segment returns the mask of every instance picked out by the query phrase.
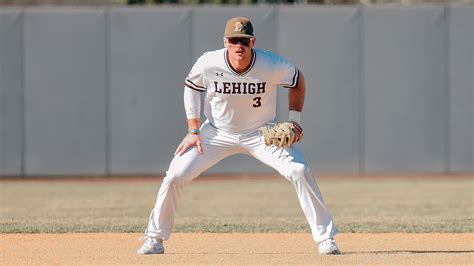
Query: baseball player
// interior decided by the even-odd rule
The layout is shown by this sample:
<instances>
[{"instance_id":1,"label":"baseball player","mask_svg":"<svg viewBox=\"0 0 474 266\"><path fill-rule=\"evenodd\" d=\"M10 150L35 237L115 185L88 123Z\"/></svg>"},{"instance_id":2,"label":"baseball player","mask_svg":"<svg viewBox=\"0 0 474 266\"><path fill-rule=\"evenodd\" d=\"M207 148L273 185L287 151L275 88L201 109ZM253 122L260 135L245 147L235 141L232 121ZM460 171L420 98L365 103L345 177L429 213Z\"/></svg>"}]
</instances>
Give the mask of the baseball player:
<instances>
[{"instance_id":1,"label":"baseball player","mask_svg":"<svg viewBox=\"0 0 474 266\"><path fill-rule=\"evenodd\" d=\"M333 238L337 232L331 215L325 206L317 184L301 151L296 143L302 138L303 130L299 125L305 97L305 83L303 75L295 66L277 54L254 48L256 40L250 20L242 17L234 17L225 24L224 43L225 48L204 53L195 63L185 80L184 103L189 131L177 148L174 156L158 193L155 206L150 215L148 226L144 234L145 242L138 251L139 255L164 253L163 241L168 239L172 230L176 208L183 186L226 157L237 153L248 154L276 170L294 185L300 203L311 229L313 238L319 245L319 254L341 254ZM289 88L289 123L292 136L289 145L283 148L276 146L267 146L258 129L274 121L276 114L277 85ZM205 93L204 102L204 113L207 120L201 125L200 121L201 93Z\"/></svg>"}]
</instances>

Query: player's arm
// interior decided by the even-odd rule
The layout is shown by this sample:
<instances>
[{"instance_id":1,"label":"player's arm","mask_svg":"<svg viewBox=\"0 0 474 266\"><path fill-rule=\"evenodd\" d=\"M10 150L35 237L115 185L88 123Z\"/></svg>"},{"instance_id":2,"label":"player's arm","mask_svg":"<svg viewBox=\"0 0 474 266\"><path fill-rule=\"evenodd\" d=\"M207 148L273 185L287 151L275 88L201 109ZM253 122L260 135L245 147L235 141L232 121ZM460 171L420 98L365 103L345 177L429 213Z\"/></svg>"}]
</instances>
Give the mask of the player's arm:
<instances>
[{"instance_id":1,"label":"player's arm","mask_svg":"<svg viewBox=\"0 0 474 266\"><path fill-rule=\"evenodd\" d=\"M300 123L300 113L302 112L305 98L305 81L303 73L294 65L281 56L274 54L274 73L273 78L276 84L278 84L285 88L289 89L288 95L289 99L289 120L295 122Z\"/></svg>"},{"instance_id":2,"label":"player's arm","mask_svg":"<svg viewBox=\"0 0 474 266\"><path fill-rule=\"evenodd\" d=\"M185 87L184 92L184 103L187 119L188 129L188 133L179 145L175 152L175 156L177 154L180 156L186 152L190 148L196 145L199 153L203 153L199 130L200 126L200 92L187 87Z\"/></svg>"},{"instance_id":3,"label":"player's arm","mask_svg":"<svg viewBox=\"0 0 474 266\"><path fill-rule=\"evenodd\" d=\"M295 141L296 142L300 140L303 134L303 129L299 126L301 113L303 109L305 97L305 81L303 73L299 72L297 83L294 88L289 88L289 94L288 92L289 102L289 120L297 123L298 130L297 130L299 134L296 136Z\"/></svg>"},{"instance_id":4,"label":"player's arm","mask_svg":"<svg viewBox=\"0 0 474 266\"><path fill-rule=\"evenodd\" d=\"M305 80L303 74L300 70L298 77L298 81L296 87L292 88L289 89L289 110L291 111L302 112L304 104L305 96ZM299 119L298 121L294 121L299 123Z\"/></svg>"}]
</instances>

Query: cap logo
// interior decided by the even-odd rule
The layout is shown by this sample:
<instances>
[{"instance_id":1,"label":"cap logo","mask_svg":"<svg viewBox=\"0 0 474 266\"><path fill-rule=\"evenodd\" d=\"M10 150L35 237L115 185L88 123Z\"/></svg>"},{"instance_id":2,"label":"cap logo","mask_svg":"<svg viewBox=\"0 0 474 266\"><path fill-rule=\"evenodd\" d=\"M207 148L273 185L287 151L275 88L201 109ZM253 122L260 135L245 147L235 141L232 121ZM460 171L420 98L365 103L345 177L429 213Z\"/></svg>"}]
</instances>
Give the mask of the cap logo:
<instances>
[{"instance_id":1,"label":"cap logo","mask_svg":"<svg viewBox=\"0 0 474 266\"><path fill-rule=\"evenodd\" d=\"M245 27L244 26L242 23L242 22L239 21L234 24L234 30L232 31L236 32L240 32L243 31Z\"/></svg>"}]
</instances>

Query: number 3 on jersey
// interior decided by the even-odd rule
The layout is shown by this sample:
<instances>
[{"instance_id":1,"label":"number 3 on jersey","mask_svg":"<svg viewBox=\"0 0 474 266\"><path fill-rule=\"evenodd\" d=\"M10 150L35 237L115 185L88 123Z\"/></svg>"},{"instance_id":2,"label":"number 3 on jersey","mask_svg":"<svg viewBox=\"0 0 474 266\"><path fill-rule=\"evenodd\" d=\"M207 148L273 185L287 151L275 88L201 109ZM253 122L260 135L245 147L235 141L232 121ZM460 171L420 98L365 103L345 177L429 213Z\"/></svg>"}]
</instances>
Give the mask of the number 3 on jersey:
<instances>
[{"instance_id":1,"label":"number 3 on jersey","mask_svg":"<svg viewBox=\"0 0 474 266\"><path fill-rule=\"evenodd\" d=\"M257 97L253 98L254 103L253 106L254 107L260 107L261 105L261 97Z\"/></svg>"}]
</instances>

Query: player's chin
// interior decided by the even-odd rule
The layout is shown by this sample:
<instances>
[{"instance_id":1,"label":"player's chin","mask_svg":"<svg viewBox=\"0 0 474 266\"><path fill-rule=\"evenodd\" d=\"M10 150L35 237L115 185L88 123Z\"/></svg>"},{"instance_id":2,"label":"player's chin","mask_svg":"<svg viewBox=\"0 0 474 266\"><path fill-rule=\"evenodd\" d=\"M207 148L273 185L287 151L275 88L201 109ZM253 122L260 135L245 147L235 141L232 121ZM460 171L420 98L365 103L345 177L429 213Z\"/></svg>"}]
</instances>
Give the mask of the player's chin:
<instances>
[{"instance_id":1,"label":"player's chin","mask_svg":"<svg viewBox=\"0 0 474 266\"><path fill-rule=\"evenodd\" d=\"M239 59L243 59L245 54L244 52L235 52L235 57Z\"/></svg>"}]
</instances>

